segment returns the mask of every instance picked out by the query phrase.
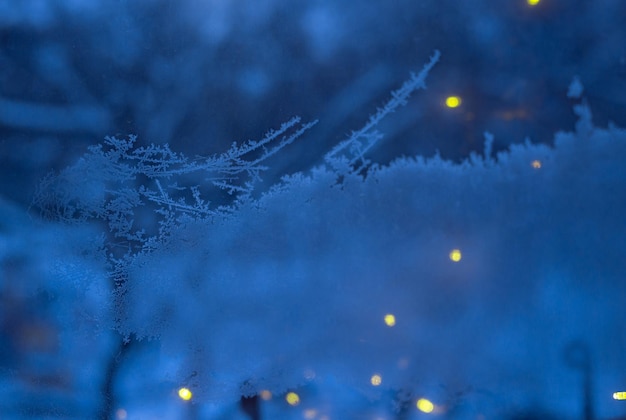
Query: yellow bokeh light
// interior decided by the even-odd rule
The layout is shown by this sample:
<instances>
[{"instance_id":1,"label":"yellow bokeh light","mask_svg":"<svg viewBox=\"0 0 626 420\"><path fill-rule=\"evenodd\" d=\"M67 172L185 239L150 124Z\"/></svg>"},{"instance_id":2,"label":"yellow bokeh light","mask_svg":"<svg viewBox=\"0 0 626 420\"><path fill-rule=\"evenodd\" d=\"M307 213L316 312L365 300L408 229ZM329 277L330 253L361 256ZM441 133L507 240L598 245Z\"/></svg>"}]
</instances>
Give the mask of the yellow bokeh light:
<instances>
[{"instance_id":1,"label":"yellow bokeh light","mask_svg":"<svg viewBox=\"0 0 626 420\"><path fill-rule=\"evenodd\" d=\"M450 251L449 256L450 260L451 260L454 262L458 262L462 259L462 255L460 250L458 249L454 249Z\"/></svg>"},{"instance_id":2,"label":"yellow bokeh light","mask_svg":"<svg viewBox=\"0 0 626 420\"><path fill-rule=\"evenodd\" d=\"M539 0L527 0L527 2L530 6L534 6L538 4L541 1Z\"/></svg>"},{"instance_id":3,"label":"yellow bokeh light","mask_svg":"<svg viewBox=\"0 0 626 420\"><path fill-rule=\"evenodd\" d=\"M396 324L396 319L394 315L392 314L386 314L384 317L384 321L387 326L392 327Z\"/></svg>"},{"instance_id":4,"label":"yellow bokeh light","mask_svg":"<svg viewBox=\"0 0 626 420\"><path fill-rule=\"evenodd\" d=\"M294 392L290 392L286 395L285 399L289 405L294 406L298 405L300 402L300 398L298 394Z\"/></svg>"},{"instance_id":5,"label":"yellow bokeh light","mask_svg":"<svg viewBox=\"0 0 626 420\"><path fill-rule=\"evenodd\" d=\"M531 166L535 169L540 169L542 166L542 164L540 160L534 160L531 162Z\"/></svg>"},{"instance_id":6,"label":"yellow bokeh light","mask_svg":"<svg viewBox=\"0 0 626 420\"><path fill-rule=\"evenodd\" d=\"M382 379L381 375L377 374L375 374L371 377L370 381L373 386L377 386L381 385L382 381Z\"/></svg>"},{"instance_id":7,"label":"yellow bokeh light","mask_svg":"<svg viewBox=\"0 0 626 420\"><path fill-rule=\"evenodd\" d=\"M448 98L447 96L445 103L447 107L451 108L455 108L461 105L461 98L457 96L449 96Z\"/></svg>"},{"instance_id":8,"label":"yellow bokeh light","mask_svg":"<svg viewBox=\"0 0 626 420\"><path fill-rule=\"evenodd\" d=\"M192 393L188 388L184 387L183 387L178 390L178 396L182 399L186 401L188 401L192 398L193 394Z\"/></svg>"},{"instance_id":9,"label":"yellow bokeh light","mask_svg":"<svg viewBox=\"0 0 626 420\"><path fill-rule=\"evenodd\" d=\"M613 393L613 399L618 400L626 400L626 391L620 391L622 392L617 392Z\"/></svg>"},{"instance_id":10,"label":"yellow bokeh light","mask_svg":"<svg viewBox=\"0 0 626 420\"><path fill-rule=\"evenodd\" d=\"M425 413L431 413L433 412L435 407L433 403L427 399L423 398L419 398L421 399L418 399L416 405L419 410Z\"/></svg>"},{"instance_id":11,"label":"yellow bokeh light","mask_svg":"<svg viewBox=\"0 0 626 420\"><path fill-rule=\"evenodd\" d=\"M266 401L270 400L272 397L272 393L268 390L262 390L260 393L261 400L262 399Z\"/></svg>"}]
</instances>

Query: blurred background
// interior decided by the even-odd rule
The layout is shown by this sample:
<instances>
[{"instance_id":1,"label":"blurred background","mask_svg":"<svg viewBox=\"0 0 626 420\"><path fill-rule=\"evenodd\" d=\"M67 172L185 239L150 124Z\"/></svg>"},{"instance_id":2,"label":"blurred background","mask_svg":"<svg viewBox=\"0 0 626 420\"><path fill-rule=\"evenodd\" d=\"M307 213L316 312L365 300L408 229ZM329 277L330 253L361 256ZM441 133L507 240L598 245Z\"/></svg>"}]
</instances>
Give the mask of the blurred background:
<instances>
[{"instance_id":1,"label":"blurred background","mask_svg":"<svg viewBox=\"0 0 626 420\"><path fill-rule=\"evenodd\" d=\"M192 155L208 155L225 150L232 142L261 138L266 131L299 114L304 121L321 120L307 136L275 158L265 183L270 186L280 174L303 170L320 163L322 155L364 122L413 71L417 72L436 48L442 51L442 59L427 80L428 92L419 92L407 106L380 126L387 138L372 153L372 160L385 163L400 155L432 155L438 150L444 158L459 160L482 147L486 129L494 134L496 151L528 138L533 142L551 142L554 131L573 128L574 117L565 92L574 75L580 76L597 125L626 124L626 4L621 0L543 0L531 5L527 0L439 0L355 1L213 0L0 0L0 164L2 179L0 195L26 205L38 180L51 169L62 169L107 135L138 134L140 143L170 144L172 149ZM453 94L463 100L458 108L446 108L445 99Z\"/></svg>"},{"instance_id":2,"label":"blurred background","mask_svg":"<svg viewBox=\"0 0 626 420\"><path fill-rule=\"evenodd\" d=\"M575 118L566 89L576 75L581 81L596 124L626 126L626 2L622 0L393 0L310 1L252 0L0 0L0 305L0 419L12 407L8 418L146 418L247 418L245 404L201 407L183 404L176 384L158 383L149 391L139 389L150 382L149 359L157 353L154 343L135 344L121 355L116 336L103 334L95 341L92 333L106 317L98 288L108 287L104 272L69 261L59 272L54 257L65 255L52 228L33 231L25 214L38 181L49 171L63 169L108 135L137 134L139 144L166 144L189 155L209 155L227 150L231 143L263 138L264 133L296 115L319 124L271 160L264 185L269 187L283 174L307 170L322 163L323 155L367 119L412 72L418 72L436 48L443 56L427 79L427 88L379 126L386 138L370 153L372 161L386 163L401 155L435 155L458 161L483 148L485 130L495 134L495 151L525 141L551 144L555 131L573 129ZM391 395L378 405L333 383L303 386L298 393L324 399L334 392L344 396L334 412L346 418L360 408L381 419L394 410L397 419L409 418L407 403L413 396ZM460 418L501 403L495 396L468 389L471 399L451 396L448 403ZM264 404L266 418L283 418L299 402L285 395ZM87 294L76 286L50 289L49 285L91 269L94 281ZM511 419L549 419L542 407L522 407ZM83 247L86 234L78 229L69 245ZM299 418L321 419L321 415L300 406ZM114 400L110 400L114 372L120 384ZM459 106L447 106L446 98L459 97ZM575 382L572 392L583 392L582 383ZM574 363L582 381L587 371ZM23 279L40 279L32 284L20 283ZM583 343L576 350L587 358Z\"/></svg>"}]
</instances>

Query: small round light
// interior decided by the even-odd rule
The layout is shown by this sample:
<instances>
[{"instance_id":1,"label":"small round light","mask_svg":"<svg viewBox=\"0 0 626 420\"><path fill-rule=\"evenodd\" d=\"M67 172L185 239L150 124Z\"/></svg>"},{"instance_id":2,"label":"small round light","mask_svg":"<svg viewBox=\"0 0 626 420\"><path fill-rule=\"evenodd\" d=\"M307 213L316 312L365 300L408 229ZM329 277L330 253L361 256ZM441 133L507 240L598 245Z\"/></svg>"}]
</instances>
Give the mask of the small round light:
<instances>
[{"instance_id":1,"label":"small round light","mask_svg":"<svg viewBox=\"0 0 626 420\"><path fill-rule=\"evenodd\" d=\"M432 413L434 410L434 404L430 401L424 398L420 398L419 400L418 398L416 405L419 410L425 413Z\"/></svg>"},{"instance_id":2,"label":"small round light","mask_svg":"<svg viewBox=\"0 0 626 420\"><path fill-rule=\"evenodd\" d=\"M447 107L452 108L456 108L460 106L462 101L461 102L461 98L457 96L449 96L448 98L447 96L445 103Z\"/></svg>"},{"instance_id":3,"label":"small round light","mask_svg":"<svg viewBox=\"0 0 626 420\"><path fill-rule=\"evenodd\" d=\"M294 406L298 405L300 403L300 399L299 395L294 392L289 392L285 397L285 399L289 405Z\"/></svg>"},{"instance_id":4,"label":"small round light","mask_svg":"<svg viewBox=\"0 0 626 420\"><path fill-rule=\"evenodd\" d=\"M183 387L178 390L178 396L182 399L186 401L192 400L191 399L193 395L191 391L188 388L184 387Z\"/></svg>"},{"instance_id":5,"label":"small round light","mask_svg":"<svg viewBox=\"0 0 626 420\"><path fill-rule=\"evenodd\" d=\"M454 262L458 262L462 259L462 255L460 250L458 249L454 249L450 251L449 256L450 260L451 260Z\"/></svg>"},{"instance_id":6,"label":"small round light","mask_svg":"<svg viewBox=\"0 0 626 420\"><path fill-rule=\"evenodd\" d=\"M531 166L535 169L540 169L542 166L542 164L540 160L534 160L531 162Z\"/></svg>"},{"instance_id":7,"label":"small round light","mask_svg":"<svg viewBox=\"0 0 626 420\"><path fill-rule=\"evenodd\" d=\"M527 0L528 5L533 6L537 5L538 3L539 5L540 0Z\"/></svg>"},{"instance_id":8,"label":"small round light","mask_svg":"<svg viewBox=\"0 0 626 420\"><path fill-rule=\"evenodd\" d=\"M375 374L371 377L370 381L373 386L377 386L381 385L382 381L382 379L381 375L377 374Z\"/></svg>"},{"instance_id":9,"label":"small round light","mask_svg":"<svg viewBox=\"0 0 626 420\"><path fill-rule=\"evenodd\" d=\"M396 324L396 319L394 315L392 314L386 314L384 317L384 321L387 326L392 327Z\"/></svg>"}]
</instances>

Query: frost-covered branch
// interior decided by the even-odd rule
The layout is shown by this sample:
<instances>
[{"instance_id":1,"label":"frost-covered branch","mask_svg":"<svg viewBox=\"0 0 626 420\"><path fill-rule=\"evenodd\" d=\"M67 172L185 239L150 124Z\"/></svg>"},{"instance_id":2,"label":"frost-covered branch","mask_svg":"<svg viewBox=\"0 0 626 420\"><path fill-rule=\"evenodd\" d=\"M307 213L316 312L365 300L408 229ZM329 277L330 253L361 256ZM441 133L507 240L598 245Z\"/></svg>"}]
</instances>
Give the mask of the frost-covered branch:
<instances>
[{"instance_id":1,"label":"frost-covered branch","mask_svg":"<svg viewBox=\"0 0 626 420\"><path fill-rule=\"evenodd\" d=\"M120 247L127 254L132 255L165 239L175 224L192 219L203 219L230 212L228 204L213 208L209 200L202 197L201 191L207 192L210 188L225 189L232 195L230 206L243 194L248 194L254 189L254 183L267 168L262 164L269 158L304 134L317 121L300 124L300 117L294 117L275 130L271 130L259 141L251 140L240 145L234 143L227 152L209 157L196 157L191 159L181 153L172 151L168 145L136 146L136 136L129 136L125 138L107 137L103 144L94 146L74 165L56 174L49 174L41 183L32 204L39 209L44 218L70 223L83 223L91 220L105 222L118 248L121 241L127 245ZM178 181L181 176L192 176L205 182L201 185L179 185Z\"/></svg>"},{"instance_id":2,"label":"frost-covered branch","mask_svg":"<svg viewBox=\"0 0 626 420\"><path fill-rule=\"evenodd\" d=\"M426 87L425 81L430 71L438 61L440 57L440 52L436 49L428 63L426 63L420 73L416 75L412 73L410 78L398 89L391 93L391 98L374 114L370 116L366 124L358 130L351 133L350 137L336 145L331 151L326 154L325 159L330 166L339 172L345 172L348 168L357 174L369 164L369 161L365 158L365 154L384 136L378 131L374 129L380 121L401 106L405 106L409 98L415 91Z\"/></svg>"}]
</instances>

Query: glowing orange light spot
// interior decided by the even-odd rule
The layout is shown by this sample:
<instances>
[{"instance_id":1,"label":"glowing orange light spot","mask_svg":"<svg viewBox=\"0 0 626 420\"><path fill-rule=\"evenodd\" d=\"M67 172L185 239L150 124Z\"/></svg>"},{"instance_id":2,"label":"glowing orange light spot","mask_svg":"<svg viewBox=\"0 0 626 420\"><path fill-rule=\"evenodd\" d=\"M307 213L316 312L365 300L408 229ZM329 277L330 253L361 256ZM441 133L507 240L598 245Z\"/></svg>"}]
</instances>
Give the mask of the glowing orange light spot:
<instances>
[{"instance_id":1,"label":"glowing orange light spot","mask_svg":"<svg viewBox=\"0 0 626 420\"><path fill-rule=\"evenodd\" d=\"M272 397L272 393L268 390L262 390L260 393L261 400L262 399L266 401L270 400Z\"/></svg>"},{"instance_id":2,"label":"glowing orange light spot","mask_svg":"<svg viewBox=\"0 0 626 420\"><path fill-rule=\"evenodd\" d=\"M529 119L529 114L527 110L523 108L518 108L516 109L511 109L500 111L496 111L495 114L496 117L506 121L519 120Z\"/></svg>"},{"instance_id":3,"label":"glowing orange light spot","mask_svg":"<svg viewBox=\"0 0 626 420\"><path fill-rule=\"evenodd\" d=\"M542 165L541 161L537 160L533 160L531 163L531 166L535 169L539 169L543 166Z\"/></svg>"}]
</instances>

